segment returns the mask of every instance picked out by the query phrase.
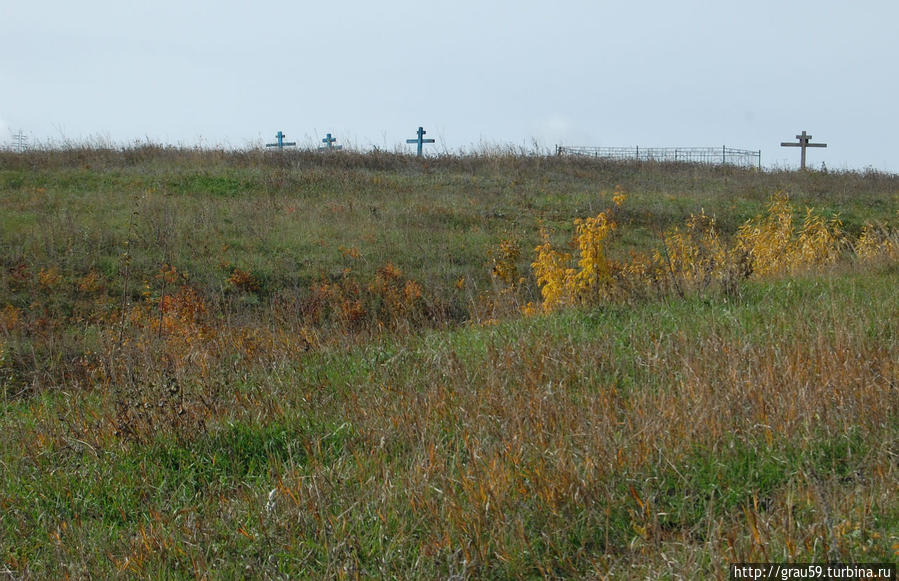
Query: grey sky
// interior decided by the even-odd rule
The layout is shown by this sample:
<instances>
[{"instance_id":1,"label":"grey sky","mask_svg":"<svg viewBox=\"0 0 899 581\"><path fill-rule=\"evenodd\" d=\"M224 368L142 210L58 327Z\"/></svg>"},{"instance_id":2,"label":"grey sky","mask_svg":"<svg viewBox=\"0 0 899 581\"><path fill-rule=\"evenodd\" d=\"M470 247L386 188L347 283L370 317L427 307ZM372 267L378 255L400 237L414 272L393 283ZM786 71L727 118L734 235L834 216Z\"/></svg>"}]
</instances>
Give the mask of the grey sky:
<instances>
[{"instance_id":1,"label":"grey sky","mask_svg":"<svg viewBox=\"0 0 899 581\"><path fill-rule=\"evenodd\" d=\"M809 150L809 166L836 169L875 168L899 173L898 112L899 2L892 0L642 1L417 1L263 2L156 0L152 2L0 0L0 144L18 130L37 142L105 139L121 145L141 140L188 145L244 147L270 141L278 129L302 145L313 146L327 131L356 148L398 148L421 124L438 143L430 151L473 150L483 144L552 147L556 144L615 146L729 146L761 149L765 165L798 166L799 149L778 147L805 129L829 148Z\"/></svg>"}]
</instances>

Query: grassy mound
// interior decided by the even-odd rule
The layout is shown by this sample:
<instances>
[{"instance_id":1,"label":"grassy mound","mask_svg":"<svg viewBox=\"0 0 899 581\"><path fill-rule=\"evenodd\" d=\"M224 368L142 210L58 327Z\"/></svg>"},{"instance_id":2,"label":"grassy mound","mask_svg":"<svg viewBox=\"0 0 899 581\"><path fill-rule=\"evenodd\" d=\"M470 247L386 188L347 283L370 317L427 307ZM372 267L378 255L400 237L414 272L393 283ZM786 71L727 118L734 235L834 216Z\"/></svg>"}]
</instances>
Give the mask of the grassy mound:
<instances>
[{"instance_id":1,"label":"grassy mound","mask_svg":"<svg viewBox=\"0 0 899 581\"><path fill-rule=\"evenodd\" d=\"M685 576L723 579L731 561L896 561L899 549L899 463L899 272L894 253L899 177L870 173L770 173L751 170L500 155L417 160L399 155L192 151L147 147L121 151L87 149L0 155L0 561L12 573L32 577L333 577L461 578ZM796 251L773 253L765 228L771 195L788 191L797 245L807 205L827 224L838 218L844 242L826 260L728 278L729 284L699 284L717 247L731 252L753 223L766 241L766 265ZM532 266L544 250L581 256L556 273L570 293L562 304L544 309L545 289ZM655 265L671 281L639 294L621 273L653 254L671 259ZM615 232L591 230L611 224L591 217L614 206ZM712 241L698 216L715 217Z\"/></svg>"}]
</instances>

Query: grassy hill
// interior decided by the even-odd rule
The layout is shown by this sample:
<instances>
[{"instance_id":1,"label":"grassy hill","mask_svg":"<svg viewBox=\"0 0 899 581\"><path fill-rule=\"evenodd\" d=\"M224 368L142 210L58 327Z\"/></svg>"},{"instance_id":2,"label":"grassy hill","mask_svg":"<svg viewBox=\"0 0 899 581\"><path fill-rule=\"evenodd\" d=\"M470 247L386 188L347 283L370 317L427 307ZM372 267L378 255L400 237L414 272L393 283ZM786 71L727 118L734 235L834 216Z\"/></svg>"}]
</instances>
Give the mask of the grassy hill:
<instances>
[{"instance_id":1,"label":"grassy hill","mask_svg":"<svg viewBox=\"0 0 899 581\"><path fill-rule=\"evenodd\" d=\"M465 578L674 576L727 578L727 563L744 561L896 561L899 556L899 243L899 176L874 173L801 173L499 154L419 160L391 153L232 152L141 147L0 154L0 566L26 577L185 577ZM742 270L713 256L735 256L751 225L773 228L772 195L788 194L795 235L769 240L768 261L822 244L802 222L808 206L838 235L827 260L802 262L767 274L761 262ZM532 266L543 243L570 254L567 307L551 308ZM589 285L576 275L583 220L601 214L615 221L599 247L603 267ZM714 229L689 229L691 216L714 217Z\"/></svg>"}]
</instances>

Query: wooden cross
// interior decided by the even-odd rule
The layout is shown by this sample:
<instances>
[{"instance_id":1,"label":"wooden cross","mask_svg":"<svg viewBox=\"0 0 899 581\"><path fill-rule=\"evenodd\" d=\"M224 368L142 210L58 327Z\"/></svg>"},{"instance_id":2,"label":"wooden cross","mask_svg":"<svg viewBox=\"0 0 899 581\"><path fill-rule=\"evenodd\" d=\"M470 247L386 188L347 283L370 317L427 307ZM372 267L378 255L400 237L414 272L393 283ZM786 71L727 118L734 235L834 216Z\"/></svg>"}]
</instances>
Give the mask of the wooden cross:
<instances>
[{"instance_id":1,"label":"wooden cross","mask_svg":"<svg viewBox=\"0 0 899 581\"><path fill-rule=\"evenodd\" d=\"M283 132L279 130L276 135L277 143L272 143L266 144L266 147L276 147L280 150L287 146L296 146L296 142L285 142L284 139L287 136Z\"/></svg>"},{"instance_id":2,"label":"wooden cross","mask_svg":"<svg viewBox=\"0 0 899 581\"><path fill-rule=\"evenodd\" d=\"M409 144L417 144L417 156L422 158L423 148L423 144L428 143L435 143L435 139L424 139L423 137L426 132L421 125L417 131L417 139L408 139L405 141Z\"/></svg>"},{"instance_id":3,"label":"wooden cross","mask_svg":"<svg viewBox=\"0 0 899 581\"><path fill-rule=\"evenodd\" d=\"M827 147L827 144L823 143L811 143L812 135L808 135L804 129L801 134L795 136L799 141L798 143L786 142L782 142L780 146L789 147L801 147L801 170L806 170L806 147Z\"/></svg>"},{"instance_id":4,"label":"wooden cross","mask_svg":"<svg viewBox=\"0 0 899 581\"><path fill-rule=\"evenodd\" d=\"M328 133L325 138L322 139L322 142L326 144L326 145L320 149L328 148L329 150L334 149L340 150L343 147L340 145L334 146L333 144L337 141L336 138L332 137L332 133Z\"/></svg>"}]
</instances>

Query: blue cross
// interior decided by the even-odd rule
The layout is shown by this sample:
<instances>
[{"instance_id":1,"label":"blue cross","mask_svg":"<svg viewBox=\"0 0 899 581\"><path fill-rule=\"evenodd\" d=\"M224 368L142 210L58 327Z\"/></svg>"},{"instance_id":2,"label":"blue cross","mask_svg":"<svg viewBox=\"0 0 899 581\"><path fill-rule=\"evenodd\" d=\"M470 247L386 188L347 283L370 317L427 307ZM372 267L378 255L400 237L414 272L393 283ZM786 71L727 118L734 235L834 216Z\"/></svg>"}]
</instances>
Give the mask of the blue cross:
<instances>
[{"instance_id":1,"label":"blue cross","mask_svg":"<svg viewBox=\"0 0 899 581\"><path fill-rule=\"evenodd\" d=\"M334 146L333 143L337 141L336 138L332 137L332 133L328 133L325 138L322 139L322 142L326 144L324 147L320 148L321 149L327 148L328 149L335 149L339 150L343 147L340 145Z\"/></svg>"},{"instance_id":2,"label":"blue cross","mask_svg":"<svg viewBox=\"0 0 899 581\"><path fill-rule=\"evenodd\" d=\"M435 139L424 139L423 137L426 132L421 125L417 131L417 139L408 139L405 141L409 144L417 144L417 156L422 158L423 149L422 147L424 143L435 143Z\"/></svg>"},{"instance_id":3,"label":"blue cross","mask_svg":"<svg viewBox=\"0 0 899 581\"><path fill-rule=\"evenodd\" d=\"M279 150L284 148L286 146L296 146L296 142L285 142L284 139L287 136L283 132L279 130L276 135L277 143L272 143L266 144L266 147L277 147Z\"/></svg>"}]
</instances>

